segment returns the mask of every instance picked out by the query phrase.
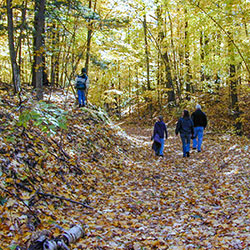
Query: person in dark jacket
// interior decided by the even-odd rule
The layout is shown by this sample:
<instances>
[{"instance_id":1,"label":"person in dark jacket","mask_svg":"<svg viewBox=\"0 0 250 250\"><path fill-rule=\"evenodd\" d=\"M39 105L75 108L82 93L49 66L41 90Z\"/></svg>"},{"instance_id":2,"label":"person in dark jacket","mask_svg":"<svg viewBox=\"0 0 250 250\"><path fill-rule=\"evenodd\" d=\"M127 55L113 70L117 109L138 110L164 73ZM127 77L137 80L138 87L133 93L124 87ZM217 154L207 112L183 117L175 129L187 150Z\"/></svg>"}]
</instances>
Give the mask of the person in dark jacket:
<instances>
[{"instance_id":1,"label":"person in dark jacket","mask_svg":"<svg viewBox=\"0 0 250 250\"><path fill-rule=\"evenodd\" d=\"M154 139L153 148L157 156L158 155L163 157L164 141L164 134L166 139L168 138L168 136L167 127L163 120L163 116L159 116L158 118L159 120L155 123L154 128L153 134L151 138L153 141Z\"/></svg>"},{"instance_id":2,"label":"person in dark jacket","mask_svg":"<svg viewBox=\"0 0 250 250\"><path fill-rule=\"evenodd\" d=\"M200 151L201 153L201 147L203 139L204 129L206 128L207 124L207 117L205 113L201 111L201 107L198 103L196 106L196 111L192 113L191 118L193 120L194 126L194 134L193 145L193 149L197 149L199 153Z\"/></svg>"},{"instance_id":3,"label":"person in dark jacket","mask_svg":"<svg viewBox=\"0 0 250 250\"><path fill-rule=\"evenodd\" d=\"M88 88L89 82L87 74L86 74L87 72L85 68L83 68L80 75L77 76L75 82L75 86L77 90L78 97L79 107L84 107L86 104L86 93Z\"/></svg>"},{"instance_id":4,"label":"person in dark jacket","mask_svg":"<svg viewBox=\"0 0 250 250\"><path fill-rule=\"evenodd\" d=\"M185 110L183 112L183 117L179 119L176 126L176 131L175 129L176 137L180 132L180 136L182 141L183 157L189 157L190 155L190 144L191 134L193 137L194 131L194 125L192 120L189 115L189 111Z\"/></svg>"}]
</instances>

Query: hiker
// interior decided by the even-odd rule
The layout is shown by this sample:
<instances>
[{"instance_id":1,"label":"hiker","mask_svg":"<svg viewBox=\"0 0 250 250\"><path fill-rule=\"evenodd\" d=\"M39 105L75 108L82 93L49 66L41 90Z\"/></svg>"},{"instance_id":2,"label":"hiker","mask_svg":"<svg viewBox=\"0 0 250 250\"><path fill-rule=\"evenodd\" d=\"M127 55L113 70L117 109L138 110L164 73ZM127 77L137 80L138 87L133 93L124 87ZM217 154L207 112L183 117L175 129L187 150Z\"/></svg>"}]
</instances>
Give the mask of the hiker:
<instances>
[{"instance_id":1,"label":"hiker","mask_svg":"<svg viewBox=\"0 0 250 250\"><path fill-rule=\"evenodd\" d=\"M201 152L201 147L203 139L203 134L205 129L207 125L207 117L205 113L201 111L201 106L198 104L197 103L195 112L192 113L191 118L193 120L194 126L194 132L193 145L193 149L197 149L198 152ZM198 138L198 142L197 140Z\"/></svg>"},{"instance_id":2,"label":"hiker","mask_svg":"<svg viewBox=\"0 0 250 250\"><path fill-rule=\"evenodd\" d=\"M154 128L153 134L151 138L151 140L154 140L152 147L155 152L156 155L159 156L163 157L164 141L164 133L167 140L168 136L167 127L163 120L163 116L159 116L158 119L159 120L155 123Z\"/></svg>"},{"instance_id":3,"label":"hiker","mask_svg":"<svg viewBox=\"0 0 250 250\"><path fill-rule=\"evenodd\" d=\"M85 68L83 68L80 75L77 76L75 82L75 86L77 90L78 99L79 107L84 107L86 104L86 95L89 83L89 80L87 74L86 74L87 72Z\"/></svg>"},{"instance_id":4,"label":"hiker","mask_svg":"<svg viewBox=\"0 0 250 250\"><path fill-rule=\"evenodd\" d=\"M176 126L176 130L175 131L177 137L179 132L182 142L183 153L183 157L189 157L190 155L190 144L191 134L193 138L194 132L194 125L192 119L191 119L188 111L184 109L182 118L179 119Z\"/></svg>"}]
</instances>

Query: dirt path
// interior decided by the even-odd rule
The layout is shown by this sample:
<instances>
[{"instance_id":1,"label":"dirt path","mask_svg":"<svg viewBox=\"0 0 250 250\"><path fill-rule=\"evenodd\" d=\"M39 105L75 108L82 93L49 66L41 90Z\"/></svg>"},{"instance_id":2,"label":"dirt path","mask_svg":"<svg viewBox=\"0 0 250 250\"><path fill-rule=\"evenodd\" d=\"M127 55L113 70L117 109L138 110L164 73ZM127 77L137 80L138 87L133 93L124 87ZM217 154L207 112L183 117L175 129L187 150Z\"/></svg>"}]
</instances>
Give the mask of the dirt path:
<instances>
[{"instance_id":1,"label":"dirt path","mask_svg":"<svg viewBox=\"0 0 250 250\"><path fill-rule=\"evenodd\" d=\"M236 141L232 146L232 138L227 136L220 138L209 135L205 136L203 153L191 152L191 158L182 158L181 146L179 138L170 136L166 144L164 158L156 158L152 153L149 139L151 134L150 129L126 128L128 140L136 144L126 157L121 158L121 164L112 169L106 177L99 180L101 187L105 186L105 190L97 189L90 199L94 202L98 212L84 217L86 224L89 225L86 241L81 246L90 249L248 249L250 245L250 222L249 177L249 149L245 142Z\"/></svg>"}]
</instances>

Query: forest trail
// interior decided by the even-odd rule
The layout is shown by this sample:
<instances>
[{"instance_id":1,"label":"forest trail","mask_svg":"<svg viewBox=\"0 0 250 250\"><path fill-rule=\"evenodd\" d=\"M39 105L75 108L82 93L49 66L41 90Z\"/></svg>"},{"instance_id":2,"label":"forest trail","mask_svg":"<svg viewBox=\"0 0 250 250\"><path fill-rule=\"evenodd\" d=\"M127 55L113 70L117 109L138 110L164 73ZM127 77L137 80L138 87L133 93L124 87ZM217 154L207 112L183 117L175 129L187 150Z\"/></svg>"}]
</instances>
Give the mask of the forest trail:
<instances>
[{"instance_id":1,"label":"forest trail","mask_svg":"<svg viewBox=\"0 0 250 250\"><path fill-rule=\"evenodd\" d=\"M250 187L250 146L247 138L228 135L218 135L206 132L204 138L203 151L199 153L191 151L190 158L182 158L180 138L175 136L173 128L169 128L169 139L165 142L164 158L155 157L151 147L151 139L152 128L123 124L110 124L102 111L93 107L80 109L74 107L73 97L67 115L68 128L53 136L49 136L32 123L28 123L25 132L21 126L16 126L19 113L13 99L4 107L1 114L3 122L1 129L0 175L1 179L1 208L2 221L0 249L15 249L16 245L27 246L32 235L40 230L47 229L54 235L60 235L63 228L69 228L72 223L84 225L86 236L75 243L72 249L123 249L127 250L160 249L248 249L250 245ZM38 191L45 194L50 194L87 204L92 209L56 198L37 195ZM47 115L58 112L57 108L48 107ZM46 110L41 106L42 112Z\"/></svg>"},{"instance_id":2,"label":"forest trail","mask_svg":"<svg viewBox=\"0 0 250 250\"><path fill-rule=\"evenodd\" d=\"M89 217L92 227L87 238L86 246L93 245L99 246L103 249L214 249L248 249L250 240L249 177L249 168L250 164L249 146L237 140L232 146L232 138L226 135L219 138L215 135L205 135L203 153L191 152L191 158L182 158L180 137L175 137L172 130L166 144L164 152L165 158L155 157L152 152L150 139L152 130L122 125L128 135L127 137L132 143L136 142L137 147L130 151L130 161L125 163L106 183L106 190L96 197L98 203L94 205L98 210L99 216L94 215Z\"/></svg>"}]
</instances>

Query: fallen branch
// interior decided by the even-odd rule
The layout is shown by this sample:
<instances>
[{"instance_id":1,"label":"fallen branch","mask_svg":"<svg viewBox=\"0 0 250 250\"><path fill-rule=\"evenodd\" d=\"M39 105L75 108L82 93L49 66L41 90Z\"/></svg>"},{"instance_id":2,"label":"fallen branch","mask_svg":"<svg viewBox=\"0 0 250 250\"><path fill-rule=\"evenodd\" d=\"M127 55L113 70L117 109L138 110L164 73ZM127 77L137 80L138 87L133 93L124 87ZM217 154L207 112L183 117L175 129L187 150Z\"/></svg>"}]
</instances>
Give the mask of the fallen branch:
<instances>
[{"instance_id":1,"label":"fallen branch","mask_svg":"<svg viewBox=\"0 0 250 250\"><path fill-rule=\"evenodd\" d=\"M38 191L37 194L42 196L47 197L55 198L66 201L76 204L81 205L87 208L94 209L93 207L89 206L84 203L72 200L71 199L60 196L55 195L51 194L49 194L41 192Z\"/></svg>"},{"instance_id":2,"label":"fallen branch","mask_svg":"<svg viewBox=\"0 0 250 250\"><path fill-rule=\"evenodd\" d=\"M49 197L58 199L70 202L71 203L77 204L85 207L90 209L94 209L93 207L89 206L86 204L81 202L75 201L65 197L52 194L44 193L45 192L36 191L35 194L45 197ZM21 183L16 183L16 185L29 192L32 192L33 190L27 187Z\"/></svg>"}]
</instances>

